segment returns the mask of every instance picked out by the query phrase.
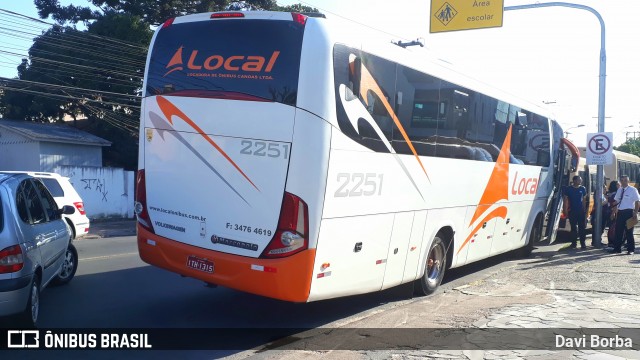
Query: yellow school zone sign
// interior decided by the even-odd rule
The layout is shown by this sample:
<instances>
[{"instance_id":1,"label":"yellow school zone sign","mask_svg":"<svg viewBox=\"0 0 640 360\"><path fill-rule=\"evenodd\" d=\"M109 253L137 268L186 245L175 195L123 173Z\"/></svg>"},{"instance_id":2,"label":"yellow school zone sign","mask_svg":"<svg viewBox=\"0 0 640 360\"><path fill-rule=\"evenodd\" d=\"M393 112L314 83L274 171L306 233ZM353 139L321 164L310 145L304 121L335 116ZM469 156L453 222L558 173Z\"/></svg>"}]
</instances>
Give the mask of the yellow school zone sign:
<instances>
[{"instance_id":1,"label":"yellow school zone sign","mask_svg":"<svg viewBox=\"0 0 640 360\"><path fill-rule=\"evenodd\" d=\"M430 19L430 33L497 27L502 27L503 17L504 0L431 0Z\"/></svg>"}]
</instances>

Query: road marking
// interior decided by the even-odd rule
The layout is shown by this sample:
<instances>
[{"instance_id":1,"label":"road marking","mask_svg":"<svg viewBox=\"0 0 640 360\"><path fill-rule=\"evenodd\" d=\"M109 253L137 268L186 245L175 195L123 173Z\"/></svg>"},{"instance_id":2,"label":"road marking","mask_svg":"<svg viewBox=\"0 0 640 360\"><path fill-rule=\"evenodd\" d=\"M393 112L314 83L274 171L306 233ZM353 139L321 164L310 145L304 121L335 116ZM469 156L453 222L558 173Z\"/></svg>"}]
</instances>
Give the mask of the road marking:
<instances>
[{"instance_id":1,"label":"road marking","mask_svg":"<svg viewBox=\"0 0 640 360\"><path fill-rule=\"evenodd\" d=\"M100 256L84 258L80 258L78 259L84 261L101 260L108 259L118 257L123 257L133 255L138 255L138 252L131 252L129 253L114 254L112 255Z\"/></svg>"}]
</instances>

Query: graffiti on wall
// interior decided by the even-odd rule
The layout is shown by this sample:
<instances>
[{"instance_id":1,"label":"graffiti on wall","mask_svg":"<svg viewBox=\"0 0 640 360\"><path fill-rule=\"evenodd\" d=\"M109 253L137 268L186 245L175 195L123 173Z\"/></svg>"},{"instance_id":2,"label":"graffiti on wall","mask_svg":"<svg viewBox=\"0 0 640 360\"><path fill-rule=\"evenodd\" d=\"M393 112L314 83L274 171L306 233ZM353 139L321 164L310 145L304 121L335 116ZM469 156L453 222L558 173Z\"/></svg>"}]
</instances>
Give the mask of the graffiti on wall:
<instances>
[{"instance_id":1,"label":"graffiti on wall","mask_svg":"<svg viewBox=\"0 0 640 360\"><path fill-rule=\"evenodd\" d=\"M135 177L133 172L124 170L119 168L107 168L64 166L58 166L55 171L69 178L70 181L84 202L86 213L92 219L114 217L132 218L134 216L133 207L133 203L134 185Z\"/></svg>"},{"instance_id":2,"label":"graffiti on wall","mask_svg":"<svg viewBox=\"0 0 640 360\"><path fill-rule=\"evenodd\" d=\"M104 179L95 179L88 178L90 179L80 179L83 184L83 189L88 190L94 190L101 194L103 202L108 202L107 196L108 192L105 181Z\"/></svg>"}]
</instances>

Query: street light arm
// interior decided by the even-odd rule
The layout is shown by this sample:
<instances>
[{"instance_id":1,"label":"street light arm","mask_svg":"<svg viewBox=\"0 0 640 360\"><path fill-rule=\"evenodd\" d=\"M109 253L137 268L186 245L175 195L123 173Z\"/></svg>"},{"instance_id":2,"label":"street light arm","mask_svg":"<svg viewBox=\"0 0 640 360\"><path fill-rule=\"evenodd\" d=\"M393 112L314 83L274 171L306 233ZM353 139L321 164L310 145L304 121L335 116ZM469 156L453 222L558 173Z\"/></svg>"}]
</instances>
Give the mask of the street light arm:
<instances>
[{"instance_id":1,"label":"street light arm","mask_svg":"<svg viewBox=\"0 0 640 360\"><path fill-rule=\"evenodd\" d=\"M601 15L594 9L588 6L564 2L548 2L546 3L524 4L523 5L505 6L503 11L516 10L550 7L562 7L573 8L588 11L597 17L601 28L600 64L599 79L599 96L598 119L598 132L604 132L605 105L606 67L606 57L605 34L605 23Z\"/></svg>"},{"instance_id":2,"label":"street light arm","mask_svg":"<svg viewBox=\"0 0 640 360\"><path fill-rule=\"evenodd\" d=\"M605 106L606 72L605 28L605 24L603 19L599 13L594 9L585 5L560 2L550 2L546 3L541 3L520 5L504 7L504 11L547 7L563 7L572 8L589 11L597 17L601 27L601 42L599 68L599 88L598 111L598 132L604 132ZM603 165L597 165L596 182L595 210L596 216L596 222L594 225L593 241L596 246L601 246L601 224L602 208L601 210L604 178Z\"/></svg>"}]
</instances>

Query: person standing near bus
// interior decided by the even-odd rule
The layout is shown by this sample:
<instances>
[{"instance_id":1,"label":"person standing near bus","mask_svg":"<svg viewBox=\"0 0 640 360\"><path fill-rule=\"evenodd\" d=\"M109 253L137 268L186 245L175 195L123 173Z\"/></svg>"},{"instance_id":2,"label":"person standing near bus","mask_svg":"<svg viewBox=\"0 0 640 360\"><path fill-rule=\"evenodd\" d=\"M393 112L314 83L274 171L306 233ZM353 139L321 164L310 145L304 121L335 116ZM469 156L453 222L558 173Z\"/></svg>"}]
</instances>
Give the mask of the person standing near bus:
<instances>
[{"instance_id":1,"label":"person standing near bus","mask_svg":"<svg viewBox=\"0 0 640 360\"><path fill-rule=\"evenodd\" d=\"M617 207L618 207L616 222L615 238L614 247L610 252L615 253L621 253L622 242L623 236L626 236L627 244L627 254L634 254L635 248L635 244L633 236L634 227L628 228L627 225L627 220L637 217L640 206L640 195L635 187L629 186L629 179L627 175L622 175L620 179L621 186L618 190L615 197Z\"/></svg>"},{"instance_id":2,"label":"person standing near bus","mask_svg":"<svg viewBox=\"0 0 640 360\"><path fill-rule=\"evenodd\" d=\"M576 247L577 237L579 236L582 250L586 248L585 240L586 238L586 232L585 228L586 224L586 197L587 193L585 187L581 185L582 181L581 176L575 175L572 179L572 185L565 188L564 194L565 210L565 216L567 212L566 206L568 206L568 213L571 229L571 233L570 235L572 243L570 247L575 248Z\"/></svg>"},{"instance_id":3,"label":"person standing near bus","mask_svg":"<svg viewBox=\"0 0 640 360\"><path fill-rule=\"evenodd\" d=\"M613 248L615 241L616 214L617 210L615 197L619 188L619 184L617 180L612 180L609 185L608 191L606 193L607 205L608 211L608 215L605 219L605 214L603 211L603 221L607 220L606 221L606 227L608 227L607 233L607 237L608 241L607 246L609 248Z\"/></svg>"}]
</instances>

